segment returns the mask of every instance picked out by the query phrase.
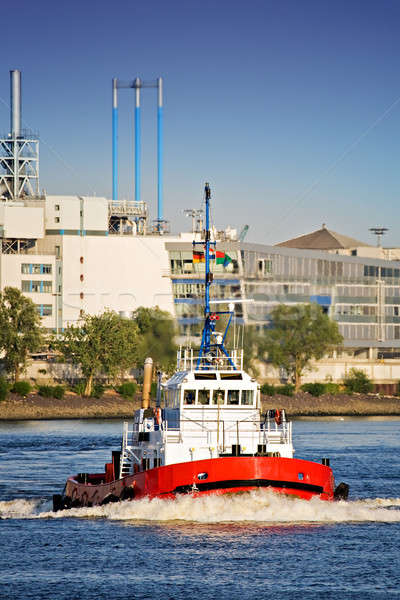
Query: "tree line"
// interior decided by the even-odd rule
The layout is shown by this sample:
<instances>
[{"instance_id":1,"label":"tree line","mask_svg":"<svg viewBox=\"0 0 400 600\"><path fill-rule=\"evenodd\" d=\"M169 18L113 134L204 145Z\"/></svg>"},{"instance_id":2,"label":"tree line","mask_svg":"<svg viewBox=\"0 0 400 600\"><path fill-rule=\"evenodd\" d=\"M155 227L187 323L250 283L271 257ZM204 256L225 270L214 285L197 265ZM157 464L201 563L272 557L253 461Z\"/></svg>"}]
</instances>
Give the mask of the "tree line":
<instances>
[{"instance_id":1,"label":"tree line","mask_svg":"<svg viewBox=\"0 0 400 600\"><path fill-rule=\"evenodd\" d=\"M41 325L41 319L32 300L23 295L17 288L7 287L0 294L0 351L5 369L14 382L18 381L26 366L30 354L44 350L54 350L61 360L72 364L79 368L85 381L85 395L90 395L95 381L100 376L111 378L121 377L129 369L142 366L146 356L151 356L157 368L170 373L174 369L176 354L175 338L176 332L172 315L157 308L138 308L131 319L123 318L112 310L106 310L100 315L84 314L79 323L69 325L58 335L46 333ZM269 360L275 367L284 370L288 378L295 386L296 391L300 388L302 375L310 366L312 361L321 359L328 351L339 346L343 341L336 322L330 319L317 304L280 305L271 310L271 327L257 335L251 326L247 328L245 339L245 368L255 370L257 361Z\"/></svg>"},{"instance_id":2,"label":"tree line","mask_svg":"<svg viewBox=\"0 0 400 600\"><path fill-rule=\"evenodd\" d=\"M127 319L110 310L105 310L102 314L94 315L84 314L78 323L69 325L57 335L45 331L41 324L41 319L32 300L23 295L17 288L7 287L0 294L0 352L5 370L15 383L19 380L31 353L46 351L54 351L61 361L68 362L79 368L85 381L84 395L91 395L94 381L101 376L112 378L123 377L127 370L143 366L145 356L152 356L156 368L171 372L176 360L175 331L174 320L170 314L157 308L138 308L131 319Z\"/></svg>"}]
</instances>

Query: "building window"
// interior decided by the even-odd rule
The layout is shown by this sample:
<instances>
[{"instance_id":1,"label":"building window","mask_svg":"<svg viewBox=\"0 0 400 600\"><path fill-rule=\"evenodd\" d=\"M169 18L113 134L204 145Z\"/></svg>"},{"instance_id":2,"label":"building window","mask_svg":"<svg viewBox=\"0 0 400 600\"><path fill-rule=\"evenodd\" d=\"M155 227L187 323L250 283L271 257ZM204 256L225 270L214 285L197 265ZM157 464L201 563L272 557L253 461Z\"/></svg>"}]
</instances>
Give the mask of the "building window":
<instances>
[{"instance_id":1,"label":"building window","mask_svg":"<svg viewBox=\"0 0 400 600\"><path fill-rule=\"evenodd\" d=\"M83 282L84 280L84 276L82 273L80 276L80 281Z\"/></svg>"},{"instance_id":2,"label":"building window","mask_svg":"<svg viewBox=\"0 0 400 600\"><path fill-rule=\"evenodd\" d=\"M80 294L80 299L83 300L84 298L84 294L82 291Z\"/></svg>"},{"instance_id":3,"label":"building window","mask_svg":"<svg viewBox=\"0 0 400 600\"><path fill-rule=\"evenodd\" d=\"M60 218L59 217L55 217L55 223L59 223L60 222Z\"/></svg>"},{"instance_id":4,"label":"building window","mask_svg":"<svg viewBox=\"0 0 400 600\"><path fill-rule=\"evenodd\" d=\"M52 265L48 264L42 264L38 263L32 264L23 263L22 265L21 263L21 273L24 274L51 274L52 272Z\"/></svg>"},{"instance_id":5,"label":"building window","mask_svg":"<svg viewBox=\"0 0 400 600\"><path fill-rule=\"evenodd\" d=\"M55 250L56 258L60 258L61 253L60 250L60 246L56 245L55 248Z\"/></svg>"},{"instance_id":6,"label":"building window","mask_svg":"<svg viewBox=\"0 0 400 600\"><path fill-rule=\"evenodd\" d=\"M55 211L59 211L60 209L60 205L56 204L54 207L54 209Z\"/></svg>"},{"instance_id":7,"label":"building window","mask_svg":"<svg viewBox=\"0 0 400 600\"><path fill-rule=\"evenodd\" d=\"M52 293L52 281L37 281L27 280L21 282L21 291L27 293L25 292L32 293Z\"/></svg>"},{"instance_id":8,"label":"building window","mask_svg":"<svg viewBox=\"0 0 400 600\"><path fill-rule=\"evenodd\" d=\"M82 255L80 258L80 262L82 265L84 261L84 257Z\"/></svg>"},{"instance_id":9,"label":"building window","mask_svg":"<svg viewBox=\"0 0 400 600\"><path fill-rule=\"evenodd\" d=\"M38 304L40 305L35 305L36 307L36 309L40 316L51 316L52 314L52 305L46 304Z\"/></svg>"}]
</instances>

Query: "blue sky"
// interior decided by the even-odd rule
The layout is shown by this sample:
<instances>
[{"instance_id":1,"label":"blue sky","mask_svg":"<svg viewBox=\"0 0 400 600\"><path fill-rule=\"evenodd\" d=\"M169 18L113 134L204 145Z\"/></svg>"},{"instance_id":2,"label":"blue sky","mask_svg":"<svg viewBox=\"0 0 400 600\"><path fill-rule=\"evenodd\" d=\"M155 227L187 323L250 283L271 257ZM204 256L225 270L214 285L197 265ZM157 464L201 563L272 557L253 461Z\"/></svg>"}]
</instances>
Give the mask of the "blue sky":
<instances>
[{"instance_id":1,"label":"blue sky","mask_svg":"<svg viewBox=\"0 0 400 600\"><path fill-rule=\"evenodd\" d=\"M0 74L0 131L9 130L9 69L21 68L23 79L23 121L41 134L41 186L49 193L111 195L111 77L153 79L160 75L165 79L165 137L164 190L165 215L176 230L188 225L182 209L200 206L204 181L209 180L213 189L214 218L217 225L250 226L247 240L272 244L319 228L323 222L332 229L374 244L368 228L377 224L391 228L384 244L400 246L400 31L400 1L309 0L299 1L176 0L56 2L23 0L14 6L9 3L2 5L2 70ZM143 91L143 196L155 218L156 202L155 91ZM132 91L120 92L120 196L133 196Z\"/></svg>"}]
</instances>

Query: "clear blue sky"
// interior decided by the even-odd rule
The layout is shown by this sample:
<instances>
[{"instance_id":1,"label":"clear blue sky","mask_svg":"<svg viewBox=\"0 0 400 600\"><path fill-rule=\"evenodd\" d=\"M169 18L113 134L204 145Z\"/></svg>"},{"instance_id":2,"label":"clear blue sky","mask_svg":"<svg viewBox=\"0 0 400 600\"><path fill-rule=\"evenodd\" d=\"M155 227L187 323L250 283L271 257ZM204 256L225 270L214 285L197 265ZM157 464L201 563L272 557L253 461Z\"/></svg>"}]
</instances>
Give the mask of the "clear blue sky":
<instances>
[{"instance_id":1,"label":"clear blue sky","mask_svg":"<svg viewBox=\"0 0 400 600\"><path fill-rule=\"evenodd\" d=\"M153 79L160 75L165 78L165 216L174 223L175 230L187 224L181 210L200 205L204 180L212 182L215 221L218 225L251 226L247 240L272 244L316 229L324 222L333 230L374 243L367 229L375 224L391 227L384 244L400 246L400 2L396 0L325 1L209 0L49 1L2 3L2 55L0 77L0 98L9 103L9 69L20 68L23 74L23 117L26 124L41 133L41 186L49 193L111 195L111 77ZM143 103L143 196L156 216L155 92L145 89ZM120 92L121 196L132 197L132 91ZM9 131L9 111L0 101L0 130Z\"/></svg>"}]
</instances>

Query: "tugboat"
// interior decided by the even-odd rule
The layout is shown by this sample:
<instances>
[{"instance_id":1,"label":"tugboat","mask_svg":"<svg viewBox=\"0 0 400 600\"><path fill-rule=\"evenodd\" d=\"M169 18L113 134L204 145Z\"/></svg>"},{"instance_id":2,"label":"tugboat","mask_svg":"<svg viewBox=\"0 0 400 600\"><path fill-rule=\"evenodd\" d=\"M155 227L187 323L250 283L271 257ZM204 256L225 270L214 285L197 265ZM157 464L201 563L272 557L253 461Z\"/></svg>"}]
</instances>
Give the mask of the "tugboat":
<instances>
[{"instance_id":1,"label":"tugboat","mask_svg":"<svg viewBox=\"0 0 400 600\"><path fill-rule=\"evenodd\" d=\"M150 389L152 377L153 363L151 357L145 360L142 405L135 413L132 424L124 423L121 451L112 451L112 461L105 464L104 472L95 474L81 473L68 478L63 493L53 496L53 511L76 507L102 505L112 502L144 498L174 498L180 494L202 495L245 492L259 488L270 488L274 491L308 500L315 496L324 500L347 499L350 486L342 482L335 490L334 477L327 458L322 458L322 464L293 457L292 424L287 418L284 410L269 410L263 419L261 415L260 387L255 379L243 370L243 352L236 349L229 352L225 345L229 327L234 316L234 303L229 304L227 310L215 311L211 309L210 290L213 278L210 266L216 254L216 242L211 240L210 223L210 186L205 184L206 221L205 241L192 243L194 254L203 254L205 266L204 324L200 348L196 356L192 348L179 349L177 357L177 369L173 376L163 384L160 374L155 408L150 407ZM216 330L223 317L228 322L223 333Z\"/></svg>"}]
</instances>

